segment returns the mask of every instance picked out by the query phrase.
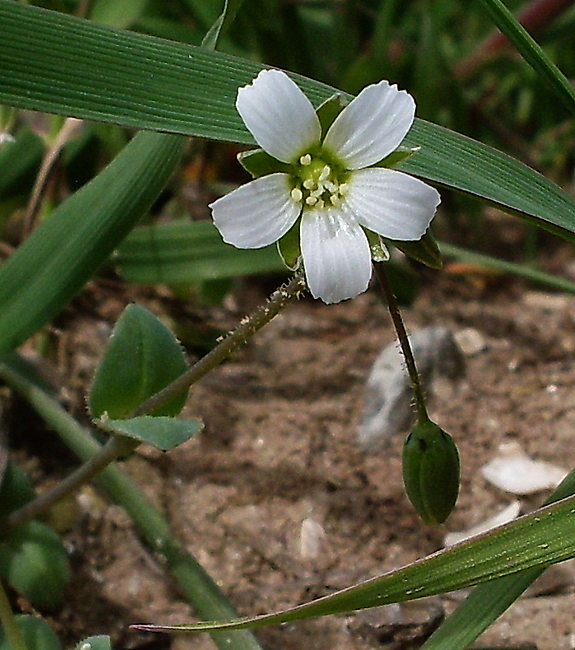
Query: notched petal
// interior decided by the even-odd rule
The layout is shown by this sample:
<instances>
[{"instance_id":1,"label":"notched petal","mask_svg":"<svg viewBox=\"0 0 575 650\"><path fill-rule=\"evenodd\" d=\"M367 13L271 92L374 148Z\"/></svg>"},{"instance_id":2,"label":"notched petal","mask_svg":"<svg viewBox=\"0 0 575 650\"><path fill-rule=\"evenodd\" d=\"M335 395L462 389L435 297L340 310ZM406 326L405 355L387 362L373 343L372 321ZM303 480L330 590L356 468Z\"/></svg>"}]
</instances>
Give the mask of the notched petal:
<instances>
[{"instance_id":1,"label":"notched petal","mask_svg":"<svg viewBox=\"0 0 575 650\"><path fill-rule=\"evenodd\" d=\"M329 304L355 297L367 289L371 276L371 257L369 244L366 236L361 227L352 219L348 219L339 209L325 209L323 210L310 210L303 213L301 227L301 247L307 282L313 296Z\"/></svg>"},{"instance_id":2,"label":"notched petal","mask_svg":"<svg viewBox=\"0 0 575 650\"><path fill-rule=\"evenodd\" d=\"M330 150L350 169L360 169L379 162L399 146L413 123L415 112L415 102L407 92L398 90L396 85L391 86L386 80L379 83L368 86L339 114L325 137L324 146Z\"/></svg>"},{"instance_id":3,"label":"notched petal","mask_svg":"<svg viewBox=\"0 0 575 650\"><path fill-rule=\"evenodd\" d=\"M419 240L425 232L434 216L441 199L437 190L420 180L399 171L381 168L371 168L354 171L347 182L349 186L343 207L351 212L361 225L391 240L412 241Z\"/></svg>"},{"instance_id":4,"label":"notched petal","mask_svg":"<svg viewBox=\"0 0 575 650\"><path fill-rule=\"evenodd\" d=\"M259 145L268 153L282 162L291 163L315 144L319 142L320 134L320 124L312 104L295 82L281 70L261 70L252 83L239 89L236 103L236 107L245 124Z\"/></svg>"},{"instance_id":5,"label":"notched petal","mask_svg":"<svg viewBox=\"0 0 575 650\"><path fill-rule=\"evenodd\" d=\"M295 223L301 210L301 205L293 201L290 195L289 180L287 174L277 173L257 179L238 188L230 193L210 204L214 222L225 241L239 248L261 248L279 240Z\"/></svg>"}]
</instances>

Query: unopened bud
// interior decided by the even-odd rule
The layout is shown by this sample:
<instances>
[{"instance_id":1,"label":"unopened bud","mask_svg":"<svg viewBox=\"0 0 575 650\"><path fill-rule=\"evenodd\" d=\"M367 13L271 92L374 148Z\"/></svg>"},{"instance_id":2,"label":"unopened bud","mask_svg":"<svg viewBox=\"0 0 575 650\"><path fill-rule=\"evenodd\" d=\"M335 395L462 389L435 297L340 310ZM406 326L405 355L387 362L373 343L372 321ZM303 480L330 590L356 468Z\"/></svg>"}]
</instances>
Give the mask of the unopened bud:
<instances>
[{"instance_id":1,"label":"unopened bud","mask_svg":"<svg viewBox=\"0 0 575 650\"><path fill-rule=\"evenodd\" d=\"M456 503L459 491L460 467L458 450L451 436L430 420L416 424L406 438L403 450L403 479L407 496L423 521L428 524L441 524L449 517Z\"/></svg>"}]
</instances>

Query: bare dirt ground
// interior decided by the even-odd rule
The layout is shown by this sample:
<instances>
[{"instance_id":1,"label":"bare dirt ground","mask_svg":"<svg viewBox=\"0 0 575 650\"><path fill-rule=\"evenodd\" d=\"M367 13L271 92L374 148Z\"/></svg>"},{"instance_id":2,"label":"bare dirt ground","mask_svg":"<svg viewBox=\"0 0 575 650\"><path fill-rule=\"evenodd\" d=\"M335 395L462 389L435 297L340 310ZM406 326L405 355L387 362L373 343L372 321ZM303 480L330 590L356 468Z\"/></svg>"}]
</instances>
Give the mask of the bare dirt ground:
<instances>
[{"instance_id":1,"label":"bare dirt ground","mask_svg":"<svg viewBox=\"0 0 575 650\"><path fill-rule=\"evenodd\" d=\"M356 428L362 412L365 381L376 355L394 338L389 317L375 289L355 300L332 307L304 299L275 319L250 345L194 388L185 414L205 419L205 432L167 455L143 447L125 466L165 513L188 548L215 579L241 614L266 612L300 603L400 566L442 547L444 531L422 525L403 493L400 462L402 439L398 437L376 453L361 455L356 444ZM478 469L495 454L501 441L518 440L530 455L570 469L575 463L573 433L575 426L575 297L535 291L516 281L463 280L444 275L428 284L411 308L402 311L411 332L428 325L447 325L464 343L468 375L455 385L440 385L430 404L433 417L456 438L462 458L462 495L446 529L460 531L488 518L514 498L484 481ZM193 619L193 612L134 531L126 514L90 488L80 494L80 512L66 536L76 570L68 604L52 621L70 644L89 634L110 633L119 648L202 650L214 647L208 636L145 638L126 628L133 622L175 623ZM561 650L575 647L574 575L568 563L552 570L544 583L516 605L481 640L481 645L533 647ZM367 614L333 617L262 630L257 634L266 650L325 650L411 647L405 628L397 624L386 637ZM61 370L78 381L67 388L73 404L91 373L108 328L103 317L116 317L120 303L73 321L62 344ZM262 300L266 293L257 286L236 296L235 309L219 315L230 325ZM436 619L443 608L450 612L463 595L453 594L424 605L425 617ZM523 500L523 512L533 509L546 495ZM399 615L394 608L375 614L388 622ZM36 474L41 488L44 478L39 469ZM152 310L161 303L146 301Z\"/></svg>"}]
</instances>

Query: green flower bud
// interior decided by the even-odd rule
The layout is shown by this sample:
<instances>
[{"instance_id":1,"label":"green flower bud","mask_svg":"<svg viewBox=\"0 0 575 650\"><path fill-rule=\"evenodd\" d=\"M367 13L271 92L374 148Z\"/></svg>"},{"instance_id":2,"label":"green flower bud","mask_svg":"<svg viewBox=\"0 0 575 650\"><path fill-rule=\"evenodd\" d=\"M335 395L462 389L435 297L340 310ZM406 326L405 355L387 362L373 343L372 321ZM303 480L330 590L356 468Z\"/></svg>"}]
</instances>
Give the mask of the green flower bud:
<instances>
[{"instance_id":1,"label":"green flower bud","mask_svg":"<svg viewBox=\"0 0 575 650\"><path fill-rule=\"evenodd\" d=\"M444 522L452 511L458 497L460 472L459 452L451 436L430 420L416 424L406 438L403 449L403 479L407 496L423 521L428 524L439 524Z\"/></svg>"}]
</instances>

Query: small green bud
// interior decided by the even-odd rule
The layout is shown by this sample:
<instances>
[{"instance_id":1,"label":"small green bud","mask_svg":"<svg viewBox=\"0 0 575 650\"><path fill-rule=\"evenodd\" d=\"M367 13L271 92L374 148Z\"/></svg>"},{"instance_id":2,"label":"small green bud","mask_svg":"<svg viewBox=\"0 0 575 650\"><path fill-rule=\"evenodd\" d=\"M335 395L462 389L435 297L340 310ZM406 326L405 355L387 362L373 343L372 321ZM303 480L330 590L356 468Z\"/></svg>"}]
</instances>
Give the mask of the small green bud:
<instances>
[{"instance_id":1,"label":"small green bud","mask_svg":"<svg viewBox=\"0 0 575 650\"><path fill-rule=\"evenodd\" d=\"M442 524L449 516L457 500L459 489L460 467L458 450L451 436L430 420L416 424L406 438L403 449L403 477L405 489L408 497L421 518L426 524Z\"/></svg>"}]
</instances>

